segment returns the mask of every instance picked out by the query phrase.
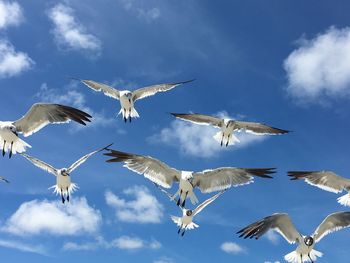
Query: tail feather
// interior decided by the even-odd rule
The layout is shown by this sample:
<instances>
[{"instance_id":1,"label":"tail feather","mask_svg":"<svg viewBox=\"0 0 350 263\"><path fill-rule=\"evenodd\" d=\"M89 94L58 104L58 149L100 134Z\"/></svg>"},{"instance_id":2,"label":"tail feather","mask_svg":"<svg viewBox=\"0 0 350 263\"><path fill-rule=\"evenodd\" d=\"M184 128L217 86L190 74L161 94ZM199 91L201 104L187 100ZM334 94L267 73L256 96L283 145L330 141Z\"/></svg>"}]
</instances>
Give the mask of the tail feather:
<instances>
[{"instance_id":1,"label":"tail feather","mask_svg":"<svg viewBox=\"0 0 350 263\"><path fill-rule=\"evenodd\" d=\"M129 110L126 110L125 113L123 108L122 107L118 113L118 117L121 113L124 119L125 117L126 119L130 117L133 118L139 118L139 115L135 108L131 108L131 109L130 113Z\"/></svg>"},{"instance_id":2,"label":"tail feather","mask_svg":"<svg viewBox=\"0 0 350 263\"><path fill-rule=\"evenodd\" d=\"M226 145L228 139L228 145L233 145L240 142L240 140L232 133L229 138L226 136L223 137L223 135L222 131L218 131L213 137L215 140L221 144Z\"/></svg>"},{"instance_id":3,"label":"tail feather","mask_svg":"<svg viewBox=\"0 0 350 263\"><path fill-rule=\"evenodd\" d=\"M347 195L342 196L337 199L338 203L339 203L344 206L350 206L350 193L345 194Z\"/></svg>"},{"instance_id":4,"label":"tail feather","mask_svg":"<svg viewBox=\"0 0 350 263\"><path fill-rule=\"evenodd\" d=\"M322 253L314 249L310 251L310 258L309 257L307 254L303 254L302 257L303 261L301 262L301 255L296 251L294 251L286 255L285 255L284 259L288 262L293 263L299 263L307 262L316 261L318 257L322 257L323 255ZM311 258L311 261L310 259Z\"/></svg>"},{"instance_id":5,"label":"tail feather","mask_svg":"<svg viewBox=\"0 0 350 263\"><path fill-rule=\"evenodd\" d=\"M30 145L24 141L19 138L16 138L13 143L12 148L12 154L21 153L25 152L27 147L30 148L31 148L31 145ZM5 151L5 152L9 152L11 149L11 143L8 142L7 141L4 148L4 140L0 140L0 148L2 151L3 147Z\"/></svg>"},{"instance_id":6,"label":"tail feather","mask_svg":"<svg viewBox=\"0 0 350 263\"><path fill-rule=\"evenodd\" d=\"M182 225L182 221L180 217L175 216L171 216L172 221L178 226L181 226Z\"/></svg>"}]
</instances>

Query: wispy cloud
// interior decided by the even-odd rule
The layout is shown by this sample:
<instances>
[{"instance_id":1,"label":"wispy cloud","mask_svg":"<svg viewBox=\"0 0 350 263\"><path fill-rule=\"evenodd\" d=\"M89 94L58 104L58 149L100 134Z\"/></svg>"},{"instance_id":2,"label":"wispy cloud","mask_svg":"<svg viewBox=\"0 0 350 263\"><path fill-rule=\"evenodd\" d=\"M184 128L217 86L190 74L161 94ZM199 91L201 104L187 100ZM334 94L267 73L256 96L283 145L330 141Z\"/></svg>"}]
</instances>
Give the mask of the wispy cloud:
<instances>
[{"instance_id":1,"label":"wispy cloud","mask_svg":"<svg viewBox=\"0 0 350 263\"><path fill-rule=\"evenodd\" d=\"M135 14L138 18L147 22L151 22L157 19L161 16L161 12L159 8L157 7L153 7L149 6L150 2L146 1L132 0L119 0L120 4L121 3L125 10L129 11L130 13Z\"/></svg>"},{"instance_id":2,"label":"wispy cloud","mask_svg":"<svg viewBox=\"0 0 350 263\"><path fill-rule=\"evenodd\" d=\"M158 249L162 247L161 243L156 240L152 240L148 241L137 237L126 236L122 236L109 242L105 241L103 237L98 237L95 242L81 243L80 244L73 242L68 242L63 245L63 250L78 251L87 251L99 249L111 249L116 248L124 250L152 249Z\"/></svg>"},{"instance_id":3,"label":"wispy cloud","mask_svg":"<svg viewBox=\"0 0 350 263\"><path fill-rule=\"evenodd\" d=\"M21 236L32 235L38 235L43 233L60 236L65 235L79 235L85 233L91 234L97 232L102 221L100 211L89 206L86 199L83 197L81 198L77 198L71 203L67 205L62 205L59 201L35 200L23 203L17 210L5 223L1 230L12 234Z\"/></svg>"},{"instance_id":4,"label":"wispy cloud","mask_svg":"<svg viewBox=\"0 0 350 263\"><path fill-rule=\"evenodd\" d=\"M240 142L233 146L229 147L221 147L220 145L213 137L219 130L211 126L200 125L180 120L175 120L171 122L170 127L166 127L160 130L160 132L155 134L148 138L148 141L153 144L157 144L160 143L169 145L174 147L178 147L181 153L191 156L207 158L218 155L222 151L235 149L239 147L244 147L253 143L261 141L266 137L264 136L260 136L244 133L237 133L236 135ZM222 118L226 118L235 119L228 116L227 112L223 111L216 114L216 115Z\"/></svg>"},{"instance_id":5,"label":"wispy cloud","mask_svg":"<svg viewBox=\"0 0 350 263\"><path fill-rule=\"evenodd\" d=\"M41 245L34 245L28 244L21 242L13 240L10 240L0 239L0 246L3 247L9 248L22 251L23 252L27 252L39 254L44 255L48 254L47 253L45 247Z\"/></svg>"},{"instance_id":6,"label":"wispy cloud","mask_svg":"<svg viewBox=\"0 0 350 263\"><path fill-rule=\"evenodd\" d=\"M266 237L272 244L277 245L279 242L279 236L275 231L271 230L266 233Z\"/></svg>"},{"instance_id":7,"label":"wispy cloud","mask_svg":"<svg viewBox=\"0 0 350 263\"><path fill-rule=\"evenodd\" d=\"M68 6L62 4L58 4L49 10L48 15L54 25L53 33L54 33L55 40L59 47L66 49L79 50L87 50L96 52L100 52L101 48L101 41L95 36L86 32L86 28L75 18L74 10Z\"/></svg>"},{"instance_id":8,"label":"wispy cloud","mask_svg":"<svg viewBox=\"0 0 350 263\"><path fill-rule=\"evenodd\" d=\"M0 29L4 29L10 26L16 26L20 24L24 19L23 12L21 6L16 2L0 1Z\"/></svg>"},{"instance_id":9,"label":"wispy cloud","mask_svg":"<svg viewBox=\"0 0 350 263\"><path fill-rule=\"evenodd\" d=\"M4 39L0 39L0 78L3 78L15 76L29 69L34 65L34 61L25 53L24 52L16 51L14 46L8 41Z\"/></svg>"},{"instance_id":10,"label":"wispy cloud","mask_svg":"<svg viewBox=\"0 0 350 263\"><path fill-rule=\"evenodd\" d=\"M245 251L247 250L236 243L232 242L223 242L225 243L221 244L220 249L229 254L237 255L238 254L247 252Z\"/></svg>"},{"instance_id":11,"label":"wispy cloud","mask_svg":"<svg viewBox=\"0 0 350 263\"><path fill-rule=\"evenodd\" d=\"M126 200L121 198L109 191L105 192L105 197L107 204L116 209L116 216L119 221L131 223L139 223L143 224L148 223L160 223L163 216L163 207L158 201L155 196L153 196L147 188L142 186L135 186L125 190L123 193L128 196L133 196L136 198L133 200Z\"/></svg>"},{"instance_id":12,"label":"wispy cloud","mask_svg":"<svg viewBox=\"0 0 350 263\"><path fill-rule=\"evenodd\" d=\"M310 40L303 39L299 41L299 47L291 53L284 62L284 67L287 73L288 83L287 89L289 93L300 101L313 101L317 102L331 97L350 96L350 27L339 29L331 26L325 33L321 34Z\"/></svg>"},{"instance_id":13,"label":"wispy cloud","mask_svg":"<svg viewBox=\"0 0 350 263\"><path fill-rule=\"evenodd\" d=\"M171 258L167 257L162 257L154 261L152 262L154 263L172 263L176 262Z\"/></svg>"}]
</instances>

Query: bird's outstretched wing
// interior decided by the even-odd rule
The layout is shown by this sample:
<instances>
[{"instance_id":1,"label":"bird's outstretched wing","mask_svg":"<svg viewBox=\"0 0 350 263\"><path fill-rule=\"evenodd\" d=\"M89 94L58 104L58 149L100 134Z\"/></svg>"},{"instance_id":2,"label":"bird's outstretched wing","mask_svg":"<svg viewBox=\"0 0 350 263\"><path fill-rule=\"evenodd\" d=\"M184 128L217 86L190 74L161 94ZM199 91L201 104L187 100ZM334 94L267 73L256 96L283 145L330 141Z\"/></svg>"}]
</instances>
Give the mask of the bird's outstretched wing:
<instances>
[{"instance_id":1,"label":"bird's outstretched wing","mask_svg":"<svg viewBox=\"0 0 350 263\"><path fill-rule=\"evenodd\" d=\"M255 176L266 178L272 178L271 174L275 173L274 168L241 168L225 167L193 173L193 179L192 183L193 187L197 186L203 193L208 193L210 192L223 190L232 187L248 184L253 182Z\"/></svg>"},{"instance_id":2,"label":"bird's outstretched wing","mask_svg":"<svg viewBox=\"0 0 350 263\"><path fill-rule=\"evenodd\" d=\"M124 167L139 174L143 174L147 178L153 182L165 188L170 188L174 181L179 181L181 176L181 172L175 169L170 167L164 163L156 159L149 156L145 156L127 153L109 149L111 151L103 155L114 157L106 162L124 162Z\"/></svg>"},{"instance_id":3,"label":"bird's outstretched wing","mask_svg":"<svg viewBox=\"0 0 350 263\"><path fill-rule=\"evenodd\" d=\"M171 113L174 117L187 121L197 124L204 125L212 125L219 128L223 125L224 121L222 118L219 118L207 115L199 114L191 114L175 113Z\"/></svg>"},{"instance_id":4,"label":"bird's outstretched wing","mask_svg":"<svg viewBox=\"0 0 350 263\"><path fill-rule=\"evenodd\" d=\"M264 124L253 122L238 121L234 121L234 130L237 131L246 131L244 132L260 135L271 135L284 134L289 132L289 131L277 128L272 127Z\"/></svg>"},{"instance_id":5,"label":"bird's outstretched wing","mask_svg":"<svg viewBox=\"0 0 350 263\"><path fill-rule=\"evenodd\" d=\"M313 237L314 235L315 242L319 242L323 237L333 232L338 231L344 228L346 228L350 226L350 212L339 212L328 215L318 227L315 231Z\"/></svg>"},{"instance_id":6,"label":"bird's outstretched wing","mask_svg":"<svg viewBox=\"0 0 350 263\"><path fill-rule=\"evenodd\" d=\"M154 95L159 92L164 92L172 89L180 85L194 81L195 80L187 80L189 81L185 81L174 83L159 84L146 87L138 89L132 92L133 94L133 101L135 101L141 99Z\"/></svg>"},{"instance_id":7,"label":"bird's outstretched wing","mask_svg":"<svg viewBox=\"0 0 350 263\"><path fill-rule=\"evenodd\" d=\"M109 144L109 145L100 149L94 151L90 153L85 155L75 162L67 169L67 173L69 174L71 173L78 167L83 163L89 158L93 155L104 150L108 149L112 144Z\"/></svg>"},{"instance_id":8,"label":"bird's outstretched wing","mask_svg":"<svg viewBox=\"0 0 350 263\"><path fill-rule=\"evenodd\" d=\"M197 215L199 213L208 205L221 195L226 191L224 190L220 192L209 198L195 208L193 212L193 216Z\"/></svg>"},{"instance_id":9,"label":"bird's outstretched wing","mask_svg":"<svg viewBox=\"0 0 350 263\"><path fill-rule=\"evenodd\" d=\"M57 169L50 165L34 157L28 155L24 153L21 153L21 155L31 162L31 163L47 172L48 172L56 176L57 176Z\"/></svg>"},{"instance_id":10,"label":"bird's outstretched wing","mask_svg":"<svg viewBox=\"0 0 350 263\"><path fill-rule=\"evenodd\" d=\"M340 176L331 171L289 171L288 176L292 177L291 180L305 180L309 184L330 192L339 193L345 190L350 190L350 180L346 178Z\"/></svg>"},{"instance_id":11,"label":"bird's outstretched wing","mask_svg":"<svg viewBox=\"0 0 350 263\"><path fill-rule=\"evenodd\" d=\"M120 91L112 87L105 84L101 83L91 80L86 80L76 79L82 82L84 84L91 89L95 91L103 92L106 96L116 99L120 100Z\"/></svg>"},{"instance_id":12,"label":"bird's outstretched wing","mask_svg":"<svg viewBox=\"0 0 350 263\"><path fill-rule=\"evenodd\" d=\"M36 103L30 109L22 118L14 122L17 132L21 133L25 136L29 136L38 131L44 127L49 124L65 123L72 120L77 122L83 125L87 124L84 122L90 122L89 118L93 118L89 114L85 112L72 107L62 105L58 104Z\"/></svg>"},{"instance_id":13,"label":"bird's outstretched wing","mask_svg":"<svg viewBox=\"0 0 350 263\"><path fill-rule=\"evenodd\" d=\"M292 244L296 242L298 243L302 241L303 239L301 235L297 230L291 220L288 214L282 213L277 213L270 216L263 218L263 219L251 224L236 233L241 235L239 237L249 238L253 238L258 239L268 231L273 230L277 232L285 238L288 242Z\"/></svg>"},{"instance_id":14,"label":"bird's outstretched wing","mask_svg":"<svg viewBox=\"0 0 350 263\"><path fill-rule=\"evenodd\" d=\"M10 183L9 180L8 180L5 178L0 176L0 181L7 183Z\"/></svg>"}]
</instances>

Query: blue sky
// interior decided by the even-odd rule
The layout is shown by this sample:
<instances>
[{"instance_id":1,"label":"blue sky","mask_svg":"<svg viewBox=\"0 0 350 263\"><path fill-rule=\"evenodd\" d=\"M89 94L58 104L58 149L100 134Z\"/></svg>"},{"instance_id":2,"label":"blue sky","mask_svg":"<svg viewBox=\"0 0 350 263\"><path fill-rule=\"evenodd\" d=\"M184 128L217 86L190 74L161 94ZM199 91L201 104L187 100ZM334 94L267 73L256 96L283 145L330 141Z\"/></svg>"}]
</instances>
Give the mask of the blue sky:
<instances>
[{"instance_id":1,"label":"blue sky","mask_svg":"<svg viewBox=\"0 0 350 263\"><path fill-rule=\"evenodd\" d=\"M47 127L25 140L33 146L27 152L57 167L67 166L86 153L113 142L115 149L154 156L178 169L198 171L223 166L250 167L275 167L279 170L273 180L256 179L254 184L229 190L200 214L196 221L201 226L180 238L170 216L179 214L178 209L141 176L122 168L120 164L107 164L103 155L94 156L71 176L80 188L73 196L71 204L65 206L47 188L54 184L54 177L34 167L20 156L0 159L1 175L9 179L11 184L0 184L0 254L10 262L34 261L39 262L70 260L116 262L151 262L155 263L200 262L283 262L283 256L295 249L275 234L256 241L239 239L235 232L249 223L275 212L288 212L301 232L309 235L330 212L347 210L336 202L336 195L309 186L302 182L290 182L286 175L287 170L332 170L347 177L350 144L348 137L350 126L348 121L350 86L350 19L347 12L350 2L343 1L223 1L219 3L211 1L110 0L94 1L4 1L0 0L0 80L2 96L1 120L14 120L22 116L32 104L39 101L56 102L84 109L94 117L92 124L82 128L74 124ZM283 136L263 137L242 136L242 144L223 150L212 140L206 140L215 130L174 120L167 112L191 112L225 115L244 120L262 122L294 132ZM118 117L119 103L67 78L69 76L96 80L121 88L135 88L158 83L171 82L197 78L194 82L137 102L136 107L142 118L126 124ZM320 262L343 262L348 250L349 229L326 237L316 248L325 253ZM210 196L197 193L202 201Z\"/></svg>"}]
</instances>

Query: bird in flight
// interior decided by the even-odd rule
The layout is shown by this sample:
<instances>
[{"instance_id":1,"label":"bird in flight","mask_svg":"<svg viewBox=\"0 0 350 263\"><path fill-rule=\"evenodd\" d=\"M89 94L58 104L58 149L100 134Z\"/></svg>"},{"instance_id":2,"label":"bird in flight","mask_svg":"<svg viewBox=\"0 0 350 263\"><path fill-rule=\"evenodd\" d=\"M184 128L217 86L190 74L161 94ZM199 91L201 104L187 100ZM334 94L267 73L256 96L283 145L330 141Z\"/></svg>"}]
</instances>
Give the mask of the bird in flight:
<instances>
[{"instance_id":1,"label":"bird in flight","mask_svg":"<svg viewBox=\"0 0 350 263\"><path fill-rule=\"evenodd\" d=\"M0 121L0 150L2 147L2 155L9 151L9 159L13 154L25 152L26 148L31 146L19 138L18 134L21 133L26 137L31 135L49 124L56 124L68 122L72 120L78 122L79 124L86 125L86 122L90 122L91 116L85 112L72 107L57 104L39 103L35 103L23 117L15 121Z\"/></svg>"},{"instance_id":2,"label":"bird in flight","mask_svg":"<svg viewBox=\"0 0 350 263\"><path fill-rule=\"evenodd\" d=\"M288 133L289 131L276 128L263 124L254 122L250 122L227 119L210 116L208 115L196 114L170 113L175 117L179 119L191 122L196 124L203 125L211 125L222 130L214 134L214 139L219 142L221 146L225 145L226 147L229 145L233 145L237 142L238 144L240 141L234 134L234 132L238 132L245 131L245 132L257 135L275 135Z\"/></svg>"},{"instance_id":3,"label":"bird in flight","mask_svg":"<svg viewBox=\"0 0 350 263\"><path fill-rule=\"evenodd\" d=\"M268 231L273 230L277 232L281 235L291 244L297 244L298 246L295 251L294 251L284 256L285 260L292 263L314 262L317 258L322 256L322 253L314 249L315 244L319 242L323 237L331 233L350 226L350 212L337 212L327 216L311 236L305 236L299 233L292 222L288 214L282 213L277 213L251 224L236 233L241 237L253 239L252 238L258 239Z\"/></svg>"},{"instance_id":4,"label":"bird in flight","mask_svg":"<svg viewBox=\"0 0 350 263\"><path fill-rule=\"evenodd\" d=\"M111 143L110 145L85 155L75 162L68 168L57 169L50 165L36 158L23 153L21 155L31 162L31 163L49 173L53 174L56 178L56 184L50 188L54 188L54 193L61 195L62 203L65 203L65 200L70 201L70 195L79 187L71 181L71 173L93 155L104 150L108 147L112 145Z\"/></svg>"},{"instance_id":5,"label":"bird in flight","mask_svg":"<svg viewBox=\"0 0 350 263\"><path fill-rule=\"evenodd\" d=\"M180 82L172 83L158 84L137 89L133 91L125 90L119 90L105 84L100 83L92 80L85 80L73 78L80 81L84 84L91 89L95 91L99 91L103 92L107 96L116 99L120 101L121 108L118 114L122 114L123 118L126 123L129 118L130 123L132 118L138 118L139 115L134 106L134 105L137 100L152 96L159 92L163 92L168 91L180 85L194 81L194 79Z\"/></svg>"},{"instance_id":6,"label":"bird in flight","mask_svg":"<svg viewBox=\"0 0 350 263\"><path fill-rule=\"evenodd\" d=\"M345 206L350 206L350 179L342 177L331 171L289 171L287 175L291 177L291 180L305 180L309 184L330 192L336 193L340 193L347 190L347 194L338 198L338 203Z\"/></svg>"},{"instance_id":7,"label":"bird in flight","mask_svg":"<svg viewBox=\"0 0 350 263\"><path fill-rule=\"evenodd\" d=\"M198 172L181 171L171 167L164 163L152 157L127 153L109 149L110 152L103 154L113 158L106 161L108 162L124 162L124 167L139 174L143 174L146 178L164 188L171 188L173 182L179 182L179 187L174 197L179 196L178 205L185 206L186 198L189 198L194 205L199 202L194 192L194 188L199 188L202 193L210 193L216 191L220 191L229 188L248 184L254 182L254 176L265 178L273 178L269 175L275 173L274 168L245 168L223 167L215 169Z\"/></svg>"},{"instance_id":8,"label":"bird in flight","mask_svg":"<svg viewBox=\"0 0 350 263\"><path fill-rule=\"evenodd\" d=\"M199 213L208 205L211 203L222 194L226 191L224 190L222 191L221 191L215 195L209 198L199 205L194 209L186 209L186 208L182 206L177 204L177 206L181 209L182 215L182 217L172 216L171 217L171 218L175 224L179 227L178 232L179 235L181 232L181 236L184 236L186 230L191 230L200 226L193 222L194 217ZM174 201L174 197L169 193L156 184L155 184L158 188L170 198L170 200Z\"/></svg>"}]
</instances>

